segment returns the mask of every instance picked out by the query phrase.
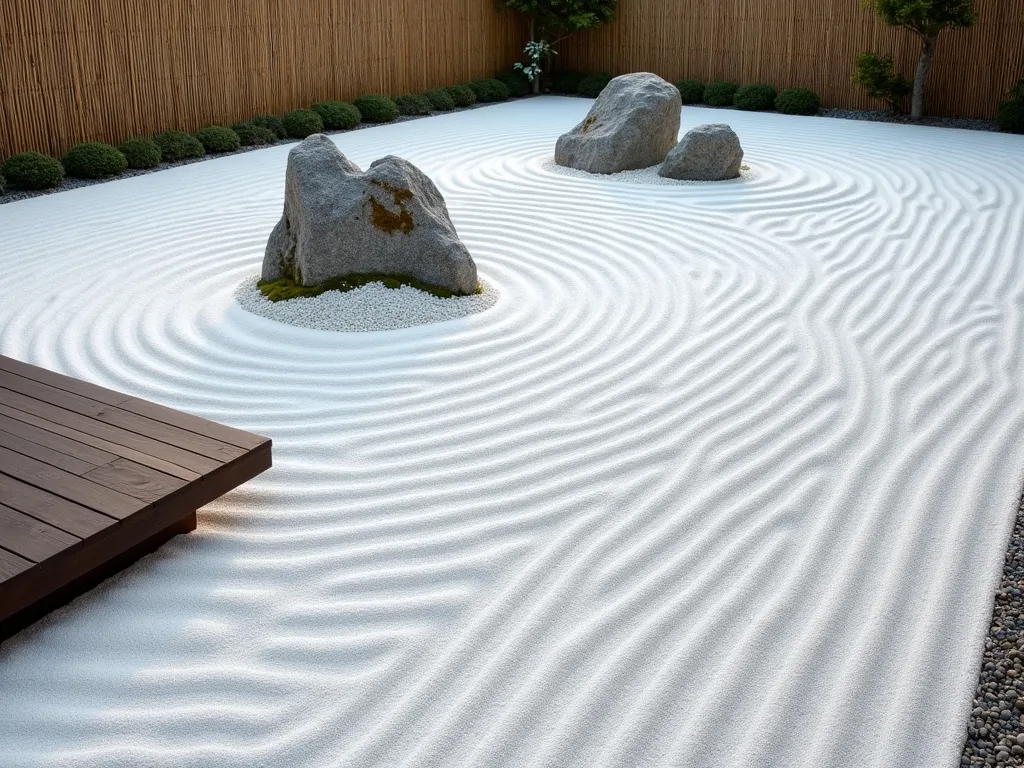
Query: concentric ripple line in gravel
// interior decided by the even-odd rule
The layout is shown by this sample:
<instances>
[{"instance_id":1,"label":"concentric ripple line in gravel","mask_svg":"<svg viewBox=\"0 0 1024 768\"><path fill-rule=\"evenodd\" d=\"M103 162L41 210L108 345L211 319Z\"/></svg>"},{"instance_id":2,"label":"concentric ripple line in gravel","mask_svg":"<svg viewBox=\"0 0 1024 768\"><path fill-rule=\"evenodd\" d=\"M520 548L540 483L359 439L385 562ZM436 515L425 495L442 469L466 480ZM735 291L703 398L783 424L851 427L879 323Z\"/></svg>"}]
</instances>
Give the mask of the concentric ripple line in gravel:
<instances>
[{"instance_id":1,"label":"concentric ripple line in gravel","mask_svg":"<svg viewBox=\"0 0 1024 768\"><path fill-rule=\"evenodd\" d=\"M587 100L546 97L333 137L360 166L391 152L410 159L436 180L462 238L500 298L486 311L442 322L374 333L325 332L257 318L234 302L235 288L258 270L267 236L281 212L286 145L0 207L4 237L0 352L273 437L275 468L199 512L199 527L0 648L0 741L3 766L291 766L485 768L952 768L959 763L988 621L1024 471L1024 139L1005 135L730 112L753 174L733 184L670 185L560 173L548 164L556 137L585 116ZM682 130L724 114L686 107Z\"/></svg>"}]
</instances>

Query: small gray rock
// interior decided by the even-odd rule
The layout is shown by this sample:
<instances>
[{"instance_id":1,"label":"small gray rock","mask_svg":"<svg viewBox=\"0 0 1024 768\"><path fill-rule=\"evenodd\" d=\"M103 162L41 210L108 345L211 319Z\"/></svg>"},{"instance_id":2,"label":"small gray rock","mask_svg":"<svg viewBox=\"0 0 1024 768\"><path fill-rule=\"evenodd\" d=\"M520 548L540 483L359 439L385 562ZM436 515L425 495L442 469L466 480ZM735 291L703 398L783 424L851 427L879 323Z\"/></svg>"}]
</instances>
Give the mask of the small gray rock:
<instances>
[{"instance_id":1,"label":"small gray rock","mask_svg":"<svg viewBox=\"0 0 1024 768\"><path fill-rule=\"evenodd\" d=\"M661 163L678 139L682 106L679 91L674 85L651 73L635 73L614 78L600 94L584 121L558 139L555 152L555 162L560 165L600 174L608 174L645 168Z\"/></svg>"},{"instance_id":2,"label":"small gray rock","mask_svg":"<svg viewBox=\"0 0 1024 768\"><path fill-rule=\"evenodd\" d=\"M684 180L710 181L731 179L739 176L743 157L743 151L737 135L727 124L704 124L696 127L687 132L679 143L669 153L659 172L662 177Z\"/></svg>"},{"instance_id":3,"label":"small gray rock","mask_svg":"<svg viewBox=\"0 0 1024 768\"><path fill-rule=\"evenodd\" d=\"M440 192L427 176L409 162L391 155L375 161L365 173L347 158L326 135L313 134L290 151L287 165L284 213L269 237L262 269L262 280L273 281L286 276L303 285L311 286L351 274L377 273L412 276L424 283L464 295L474 294L479 283L475 263L458 237Z\"/></svg>"}]
</instances>

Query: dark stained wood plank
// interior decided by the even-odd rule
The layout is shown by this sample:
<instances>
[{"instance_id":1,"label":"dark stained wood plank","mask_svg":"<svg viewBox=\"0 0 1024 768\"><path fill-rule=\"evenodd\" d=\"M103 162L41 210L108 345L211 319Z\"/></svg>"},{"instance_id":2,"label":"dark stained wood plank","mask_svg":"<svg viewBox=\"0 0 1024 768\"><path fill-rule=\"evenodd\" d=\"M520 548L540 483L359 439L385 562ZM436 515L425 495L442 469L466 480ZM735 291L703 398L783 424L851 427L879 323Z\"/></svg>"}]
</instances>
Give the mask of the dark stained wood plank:
<instances>
[{"instance_id":1,"label":"dark stained wood plank","mask_svg":"<svg viewBox=\"0 0 1024 768\"><path fill-rule=\"evenodd\" d=\"M3 393L5 389L75 413L93 418L131 432L201 455L225 462L242 454L244 449L192 432L62 390L0 370L0 398L8 399Z\"/></svg>"},{"instance_id":2,"label":"dark stained wood plank","mask_svg":"<svg viewBox=\"0 0 1024 768\"><path fill-rule=\"evenodd\" d=\"M0 582L7 580L33 567L33 563L1 548L0 549Z\"/></svg>"},{"instance_id":3,"label":"dark stained wood plank","mask_svg":"<svg viewBox=\"0 0 1024 768\"><path fill-rule=\"evenodd\" d=\"M0 447L0 473L9 476L110 516L121 519L148 506L144 502L28 457Z\"/></svg>"},{"instance_id":4,"label":"dark stained wood plank","mask_svg":"<svg viewBox=\"0 0 1024 768\"><path fill-rule=\"evenodd\" d=\"M53 556L62 551L80 544L82 540L55 528L0 504L0 546L27 560L37 563Z\"/></svg>"},{"instance_id":5,"label":"dark stained wood plank","mask_svg":"<svg viewBox=\"0 0 1024 768\"><path fill-rule=\"evenodd\" d=\"M11 358L0 355L0 370L11 373L110 405L117 405L132 398L128 395L111 390L74 378Z\"/></svg>"},{"instance_id":6,"label":"dark stained wood plank","mask_svg":"<svg viewBox=\"0 0 1024 768\"><path fill-rule=\"evenodd\" d=\"M132 398L118 405L118 408L125 410L193 432L211 437L223 442L245 449L254 449L267 439L261 436L166 407L159 404L136 398Z\"/></svg>"},{"instance_id":7,"label":"dark stained wood plank","mask_svg":"<svg viewBox=\"0 0 1024 768\"><path fill-rule=\"evenodd\" d=\"M10 390L0 389L0 401L10 409L14 409L103 439L115 445L123 446L202 474L217 468L223 462L166 444L139 434L116 427L86 416L51 405ZM19 417L5 408L4 412L13 417Z\"/></svg>"},{"instance_id":8,"label":"dark stained wood plank","mask_svg":"<svg viewBox=\"0 0 1024 768\"><path fill-rule=\"evenodd\" d=\"M93 535L117 523L116 519L108 515L102 514L0 473L0 497L6 505L74 535L83 538Z\"/></svg>"},{"instance_id":9,"label":"dark stained wood plank","mask_svg":"<svg viewBox=\"0 0 1024 768\"><path fill-rule=\"evenodd\" d=\"M124 459L119 459L109 464L96 468L84 475L86 479L144 501L155 502L186 485L185 481Z\"/></svg>"},{"instance_id":10,"label":"dark stained wood plank","mask_svg":"<svg viewBox=\"0 0 1024 768\"><path fill-rule=\"evenodd\" d=\"M100 466L111 462L118 458L117 454L105 451L66 436L49 431L23 421L19 421L8 416L0 414L0 430L13 434L30 441L82 460L96 466Z\"/></svg>"},{"instance_id":11,"label":"dark stained wood plank","mask_svg":"<svg viewBox=\"0 0 1024 768\"><path fill-rule=\"evenodd\" d=\"M6 432L0 426L0 447L8 449L44 462L76 475L82 475L98 467L97 466L52 449L24 439L17 435Z\"/></svg>"},{"instance_id":12,"label":"dark stained wood plank","mask_svg":"<svg viewBox=\"0 0 1024 768\"><path fill-rule=\"evenodd\" d=\"M53 433L62 437L94 447L112 454L113 458L123 457L186 480L195 480L203 477L201 473L127 447L118 445L106 440L10 407L0 401L0 416L5 416ZM214 463L204 457L195 457L205 462L210 462L216 468Z\"/></svg>"}]
</instances>

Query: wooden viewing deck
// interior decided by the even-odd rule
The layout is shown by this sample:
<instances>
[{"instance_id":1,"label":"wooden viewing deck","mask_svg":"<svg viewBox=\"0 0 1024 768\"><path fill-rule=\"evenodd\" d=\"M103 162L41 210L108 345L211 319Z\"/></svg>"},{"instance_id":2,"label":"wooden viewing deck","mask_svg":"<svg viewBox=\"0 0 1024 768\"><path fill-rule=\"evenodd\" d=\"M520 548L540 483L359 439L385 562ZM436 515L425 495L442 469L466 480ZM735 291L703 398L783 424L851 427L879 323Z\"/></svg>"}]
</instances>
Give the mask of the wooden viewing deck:
<instances>
[{"instance_id":1,"label":"wooden viewing deck","mask_svg":"<svg viewBox=\"0 0 1024 768\"><path fill-rule=\"evenodd\" d=\"M271 467L271 440L14 360L0 355L0 641L153 550L173 536L195 529L197 509Z\"/></svg>"}]
</instances>

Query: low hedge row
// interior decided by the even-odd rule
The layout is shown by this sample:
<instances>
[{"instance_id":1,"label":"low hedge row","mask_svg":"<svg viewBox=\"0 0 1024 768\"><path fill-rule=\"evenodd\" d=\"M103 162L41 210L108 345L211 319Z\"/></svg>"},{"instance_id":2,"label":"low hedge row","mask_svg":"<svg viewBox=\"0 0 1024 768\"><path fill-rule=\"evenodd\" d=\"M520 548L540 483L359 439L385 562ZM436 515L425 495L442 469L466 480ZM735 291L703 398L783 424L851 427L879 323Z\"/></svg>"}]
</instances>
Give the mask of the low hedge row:
<instances>
[{"instance_id":1,"label":"low hedge row","mask_svg":"<svg viewBox=\"0 0 1024 768\"><path fill-rule=\"evenodd\" d=\"M93 179L120 175L129 169L140 170L150 169L162 164L203 157L208 154L235 152L241 147L269 145L285 139L301 139L318 132L348 130L362 123L384 123L393 121L400 115L423 115L528 95L531 89L529 82L521 72L510 70L495 77L427 91L421 94L405 94L394 99L378 94L362 96L351 102L321 101L306 109L297 109L280 116L262 114L231 126L209 125L194 135L171 129L153 137L132 137L115 147L98 141L75 145L61 160L35 151L13 155L0 165L0 193L8 186L25 190L38 190L61 186L65 177Z\"/></svg>"}]
</instances>

